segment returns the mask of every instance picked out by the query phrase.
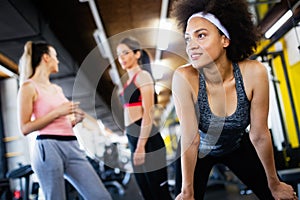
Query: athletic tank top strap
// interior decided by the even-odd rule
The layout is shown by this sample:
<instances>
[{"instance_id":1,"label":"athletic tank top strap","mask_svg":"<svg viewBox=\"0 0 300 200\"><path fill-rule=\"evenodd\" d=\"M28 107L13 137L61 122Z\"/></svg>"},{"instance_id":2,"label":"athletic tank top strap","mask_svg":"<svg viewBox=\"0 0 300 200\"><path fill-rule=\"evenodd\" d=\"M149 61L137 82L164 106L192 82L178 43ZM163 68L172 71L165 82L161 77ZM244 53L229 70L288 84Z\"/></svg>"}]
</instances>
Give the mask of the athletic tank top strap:
<instances>
[{"instance_id":1,"label":"athletic tank top strap","mask_svg":"<svg viewBox=\"0 0 300 200\"><path fill-rule=\"evenodd\" d=\"M134 85L136 80L137 75L142 71L140 69L139 71L135 73L130 81L130 82L125 83L124 88L125 88L129 85L133 83Z\"/></svg>"},{"instance_id":2,"label":"athletic tank top strap","mask_svg":"<svg viewBox=\"0 0 300 200\"><path fill-rule=\"evenodd\" d=\"M40 90L38 86L35 82L36 81L31 80L33 79L29 79L24 82L28 82L32 83L35 88L36 92L39 94L40 94Z\"/></svg>"},{"instance_id":3,"label":"athletic tank top strap","mask_svg":"<svg viewBox=\"0 0 300 200\"><path fill-rule=\"evenodd\" d=\"M238 98L241 98L244 102L247 99L248 100L244 86L244 84L241 72L239 67L237 63L233 63L234 76L237 82L236 84L237 94Z\"/></svg>"},{"instance_id":4,"label":"athletic tank top strap","mask_svg":"<svg viewBox=\"0 0 300 200\"><path fill-rule=\"evenodd\" d=\"M142 71L137 71L139 72L136 72L128 84L125 84L125 85L121 94L120 95L123 106L123 107L140 106L142 105L142 98L140 90L136 85L135 82L136 80L137 74Z\"/></svg>"}]
</instances>

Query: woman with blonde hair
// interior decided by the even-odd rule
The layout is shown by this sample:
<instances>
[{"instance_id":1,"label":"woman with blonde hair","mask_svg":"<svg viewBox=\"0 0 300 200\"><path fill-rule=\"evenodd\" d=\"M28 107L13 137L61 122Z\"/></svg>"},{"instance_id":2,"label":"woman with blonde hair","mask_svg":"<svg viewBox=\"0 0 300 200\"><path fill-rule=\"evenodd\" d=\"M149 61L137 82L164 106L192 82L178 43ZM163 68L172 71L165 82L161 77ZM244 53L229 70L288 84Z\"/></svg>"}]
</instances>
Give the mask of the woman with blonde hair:
<instances>
[{"instance_id":1,"label":"woman with blonde hair","mask_svg":"<svg viewBox=\"0 0 300 200\"><path fill-rule=\"evenodd\" d=\"M73 127L84 119L85 114L79 107L79 103L70 101L64 96L62 89L57 85L50 82L50 75L59 72L57 54L55 48L49 44L44 42L34 42L30 41L25 44L23 55L20 60L19 70L20 72L20 87L18 95L18 114L20 130L25 136L36 130L38 133L33 151L32 164L33 171L36 174L46 200L62 200L66 199L65 183L66 178L80 194L83 198L88 200L103 199L111 200L110 195L104 186L99 177L86 158L85 153L79 148L79 144L73 131Z\"/></svg>"}]
</instances>

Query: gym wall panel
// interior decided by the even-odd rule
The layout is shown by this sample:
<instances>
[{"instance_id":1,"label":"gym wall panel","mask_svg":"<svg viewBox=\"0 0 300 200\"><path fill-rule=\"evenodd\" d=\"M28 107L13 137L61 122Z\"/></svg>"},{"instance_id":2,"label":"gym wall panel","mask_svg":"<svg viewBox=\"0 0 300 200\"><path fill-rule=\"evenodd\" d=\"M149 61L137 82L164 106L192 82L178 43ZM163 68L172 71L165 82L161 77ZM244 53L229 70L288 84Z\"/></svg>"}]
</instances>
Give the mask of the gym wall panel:
<instances>
[{"instance_id":1,"label":"gym wall panel","mask_svg":"<svg viewBox=\"0 0 300 200\"><path fill-rule=\"evenodd\" d=\"M296 64L300 62L300 53L299 48L298 50L300 44L299 43L300 37L299 39L300 31L300 27L297 27L292 29L284 36L284 40L286 44L286 49L288 61L291 66L298 65Z\"/></svg>"},{"instance_id":2,"label":"gym wall panel","mask_svg":"<svg viewBox=\"0 0 300 200\"><path fill-rule=\"evenodd\" d=\"M300 125L300 94L299 90L300 86L300 48L299 50L300 42L300 37L299 39L300 33L300 28L296 27L288 32L285 36L284 39L286 43L286 49L287 47L286 55L288 58L288 63L287 63L289 71L290 80L292 89L292 93L295 103L295 107L298 118L298 122Z\"/></svg>"},{"instance_id":3,"label":"gym wall panel","mask_svg":"<svg viewBox=\"0 0 300 200\"><path fill-rule=\"evenodd\" d=\"M280 83L279 86L283 104L283 112L288 136L290 141L289 141L292 147L294 148L299 147L299 142L293 116L293 111L290 102L290 98L292 98L293 98L295 105L296 108L299 108L300 104L299 105L300 102L295 99L299 99L299 93L297 98L297 94L296 90L297 86L299 89L299 83L296 83L296 76L297 76L295 72L293 72L293 68L290 64L288 57L287 43L286 40L282 39L277 42L281 43L282 49L284 54L284 58L286 63L288 77L290 82L291 92L292 90L292 96L290 97L288 91L287 85L287 81L284 75L284 72L281 59L280 57L277 57L273 60L274 72L277 78ZM279 49L276 49L276 44L270 48L269 51L276 51ZM300 115L299 111L297 111L297 116L299 116Z\"/></svg>"},{"instance_id":4,"label":"gym wall panel","mask_svg":"<svg viewBox=\"0 0 300 200\"><path fill-rule=\"evenodd\" d=\"M299 90L300 86L300 62L295 63L297 64L291 65L287 65L288 69L290 81L291 86L292 94L294 100L296 113L298 117L298 124L300 124L300 94ZM298 141L298 147L299 145L299 139ZM295 138L296 140L299 138ZM300 58L300 53L299 56Z\"/></svg>"}]
</instances>

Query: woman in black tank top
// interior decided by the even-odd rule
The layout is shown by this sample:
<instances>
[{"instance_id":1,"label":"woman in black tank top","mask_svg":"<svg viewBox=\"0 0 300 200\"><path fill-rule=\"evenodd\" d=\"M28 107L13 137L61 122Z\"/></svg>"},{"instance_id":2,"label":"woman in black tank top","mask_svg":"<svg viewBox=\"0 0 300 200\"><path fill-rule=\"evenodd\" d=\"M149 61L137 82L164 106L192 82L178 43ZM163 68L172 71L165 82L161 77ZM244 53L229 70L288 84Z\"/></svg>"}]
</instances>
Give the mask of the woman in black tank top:
<instances>
[{"instance_id":1,"label":"woman in black tank top","mask_svg":"<svg viewBox=\"0 0 300 200\"><path fill-rule=\"evenodd\" d=\"M292 186L280 181L276 173L271 136L267 124L269 97L268 76L265 67L257 61L247 59L255 51L256 43L260 37L251 17L246 0L193 0L189 1L177 0L173 7L173 13L184 32L186 44L186 50L191 63L178 68L174 73L172 85L172 91L177 115L180 121L181 143L181 160L177 164L177 176L176 181L177 195L176 200L203 199L211 169L214 165L219 163L224 164L237 175L239 179L253 191L260 200L283 199L297 199ZM249 134L244 130L250 125Z\"/></svg>"},{"instance_id":2,"label":"woman in black tank top","mask_svg":"<svg viewBox=\"0 0 300 200\"><path fill-rule=\"evenodd\" d=\"M166 164L166 151L163 139L162 138L157 127L153 125L151 113L155 103L154 83L151 74L149 60L148 63L141 62L142 59L149 58L145 51L141 50L140 45L134 38L126 38L121 40L117 47L118 60L122 67L127 73L129 78L120 95L124 110L125 131L127 136L132 155L132 165L137 183L145 200L170 200L171 198L168 187L168 180ZM147 71L143 69L146 67Z\"/></svg>"}]
</instances>

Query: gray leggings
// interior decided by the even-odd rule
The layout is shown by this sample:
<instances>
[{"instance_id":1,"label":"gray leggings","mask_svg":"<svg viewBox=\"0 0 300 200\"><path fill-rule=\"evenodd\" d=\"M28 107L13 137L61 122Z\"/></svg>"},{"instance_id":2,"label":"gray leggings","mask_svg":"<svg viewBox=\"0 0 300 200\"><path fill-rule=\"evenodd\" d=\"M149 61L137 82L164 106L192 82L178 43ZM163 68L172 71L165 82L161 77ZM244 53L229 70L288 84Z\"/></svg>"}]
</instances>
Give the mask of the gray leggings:
<instances>
[{"instance_id":1,"label":"gray leggings","mask_svg":"<svg viewBox=\"0 0 300 200\"><path fill-rule=\"evenodd\" d=\"M110 195L104 186L99 177L86 158L84 152L79 147L78 140L76 140L37 139L35 144L32 165L33 170L38 177L39 183L45 196L46 200L66 200L65 179L69 181L85 200L111 200Z\"/></svg>"}]
</instances>

